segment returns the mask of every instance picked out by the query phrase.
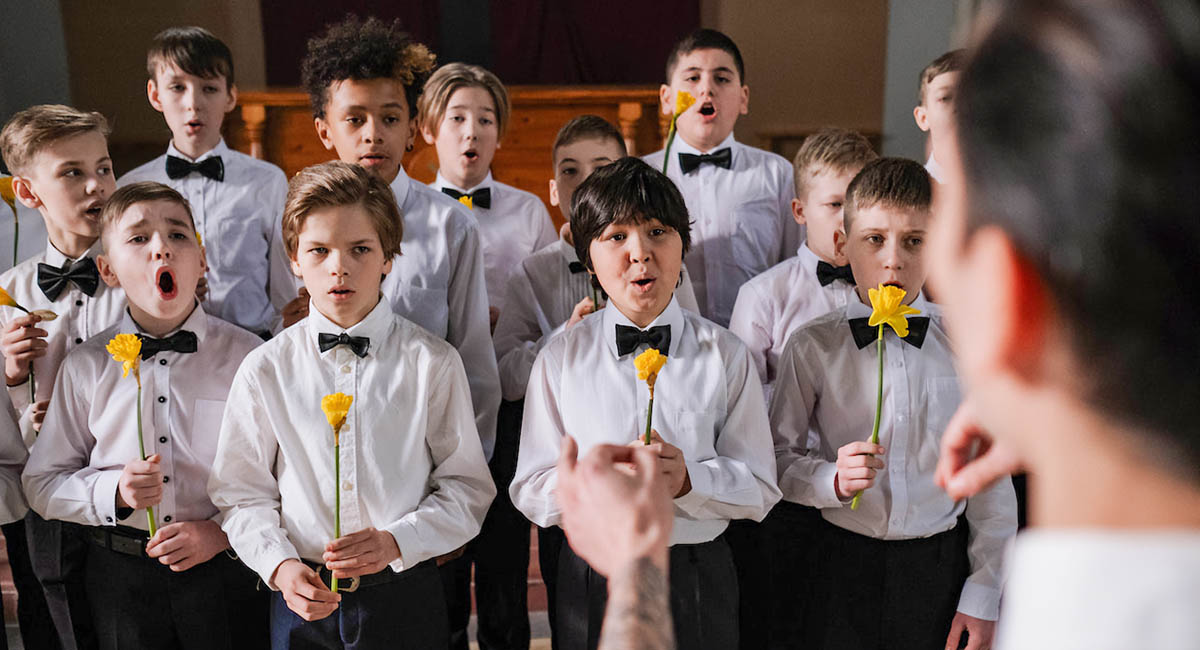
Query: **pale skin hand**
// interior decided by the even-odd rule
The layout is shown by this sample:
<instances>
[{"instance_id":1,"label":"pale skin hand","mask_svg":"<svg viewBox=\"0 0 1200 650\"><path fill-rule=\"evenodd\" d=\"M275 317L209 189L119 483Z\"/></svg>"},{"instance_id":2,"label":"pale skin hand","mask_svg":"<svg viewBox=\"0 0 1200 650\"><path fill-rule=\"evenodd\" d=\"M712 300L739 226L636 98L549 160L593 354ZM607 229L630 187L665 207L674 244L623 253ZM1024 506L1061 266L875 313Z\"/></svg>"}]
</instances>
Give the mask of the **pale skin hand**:
<instances>
[{"instance_id":1,"label":"pale skin hand","mask_svg":"<svg viewBox=\"0 0 1200 650\"><path fill-rule=\"evenodd\" d=\"M657 430L651 429L651 445L646 445L642 436L629 444L634 447L641 446L653 451L660 458L663 474L666 479L668 492L674 499L685 495L691 491L691 484L684 456L681 450L662 439Z\"/></svg>"},{"instance_id":2,"label":"pale skin hand","mask_svg":"<svg viewBox=\"0 0 1200 650\"><path fill-rule=\"evenodd\" d=\"M289 302L282 311L283 327L286 328L304 318L308 315L309 303L310 295L305 287L301 287L298 293L298 297Z\"/></svg>"},{"instance_id":3,"label":"pale skin hand","mask_svg":"<svg viewBox=\"0 0 1200 650\"><path fill-rule=\"evenodd\" d=\"M197 299L201 301L206 301L209 291L208 283L206 277L201 276L198 281L196 292Z\"/></svg>"},{"instance_id":4,"label":"pale skin hand","mask_svg":"<svg viewBox=\"0 0 1200 650\"><path fill-rule=\"evenodd\" d=\"M966 399L951 419L941 439L941 451L934 478L937 485L943 488L952 499L958 500L975 495L999 479L1020 471L1023 465L1016 453L1004 443L994 441L990 435L978 426L972 403Z\"/></svg>"},{"instance_id":5,"label":"pale skin hand","mask_svg":"<svg viewBox=\"0 0 1200 650\"><path fill-rule=\"evenodd\" d=\"M8 323L0 337L0 351L5 359L5 373L7 385L12 386L18 385L26 381L29 375L30 365L33 360L45 356L48 344L45 339L48 331L34 326L42 320L38 315L24 314Z\"/></svg>"},{"instance_id":6,"label":"pale skin hand","mask_svg":"<svg viewBox=\"0 0 1200 650\"><path fill-rule=\"evenodd\" d=\"M994 635L996 622L976 618L956 611L944 650L957 650L963 630L968 632L968 642L964 650L990 650Z\"/></svg>"},{"instance_id":7,"label":"pale skin hand","mask_svg":"<svg viewBox=\"0 0 1200 650\"><path fill-rule=\"evenodd\" d=\"M583 317L595 311L595 305L590 297L583 297L575 306L569 319L566 324L566 328L569 328L581 321Z\"/></svg>"},{"instance_id":8,"label":"pale skin hand","mask_svg":"<svg viewBox=\"0 0 1200 650\"><path fill-rule=\"evenodd\" d=\"M877 457L887 452L884 447L868 442L856 441L839 448L837 460L837 473L834 480L835 492L840 500L848 499L858 492L870 488L873 484L878 470L884 467L883 461Z\"/></svg>"},{"instance_id":9,"label":"pale skin hand","mask_svg":"<svg viewBox=\"0 0 1200 650\"><path fill-rule=\"evenodd\" d=\"M208 561L218 553L230 547L227 536L216 523L210 520L174 523L159 529L147 545L147 555L165 565L175 572L181 572Z\"/></svg>"},{"instance_id":10,"label":"pale skin hand","mask_svg":"<svg viewBox=\"0 0 1200 650\"><path fill-rule=\"evenodd\" d=\"M342 595L333 593L321 580L317 573L297 559L288 559L278 566L272 579L276 587L280 590L289 609L306 621L310 622L326 618L336 610Z\"/></svg>"},{"instance_id":11,"label":"pale skin hand","mask_svg":"<svg viewBox=\"0 0 1200 650\"><path fill-rule=\"evenodd\" d=\"M157 505L162 499L163 483L160 465L160 456L156 453L145 460L134 460L125 465L118 482L117 503L118 507L138 509L143 509Z\"/></svg>"},{"instance_id":12,"label":"pale skin hand","mask_svg":"<svg viewBox=\"0 0 1200 650\"><path fill-rule=\"evenodd\" d=\"M335 578L349 578L372 574L381 571L394 561L402 556L395 539L391 533L373 528L368 528L331 541L326 545L322 560Z\"/></svg>"},{"instance_id":13,"label":"pale skin hand","mask_svg":"<svg viewBox=\"0 0 1200 650\"><path fill-rule=\"evenodd\" d=\"M31 415L31 421L34 429L39 432L48 409L49 400L44 400L34 403Z\"/></svg>"}]
</instances>

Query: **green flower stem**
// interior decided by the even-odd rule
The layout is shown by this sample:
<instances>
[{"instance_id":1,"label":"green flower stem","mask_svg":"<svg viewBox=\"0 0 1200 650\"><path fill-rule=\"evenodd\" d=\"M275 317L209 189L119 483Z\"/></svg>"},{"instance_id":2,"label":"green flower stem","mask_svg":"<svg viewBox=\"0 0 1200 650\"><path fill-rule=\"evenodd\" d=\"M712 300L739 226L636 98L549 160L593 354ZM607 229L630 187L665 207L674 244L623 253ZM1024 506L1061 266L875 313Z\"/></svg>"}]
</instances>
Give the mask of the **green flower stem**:
<instances>
[{"instance_id":1,"label":"green flower stem","mask_svg":"<svg viewBox=\"0 0 1200 650\"><path fill-rule=\"evenodd\" d=\"M34 365L31 360L29 371L29 396L31 405L36 403L36 385L34 369Z\"/></svg>"},{"instance_id":2,"label":"green flower stem","mask_svg":"<svg viewBox=\"0 0 1200 650\"><path fill-rule=\"evenodd\" d=\"M599 309L598 298L597 291L594 283L590 277L589 279L589 285L591 292L591 297L593 301L593 310Z\"/></svg>"},{"instance_id":3,"label":"green flower stem","mask_svg":"<svg viewBox=\"0 0 1200 650\"><path fill-rule=\"evenodd\" d=\"M142 419L142 390L139 377L136 378L138 383L137 396L137 425L139 440L139 449L142 461L147 459L144 443ZM147 507L148 531L152 538L156 533L156 520L153 507Z\"/></svg>"},{"instance_id":4,"label":"green flower stem","mask_svg":"<svg viewBox=\"0 0 1200 650\"><path fill-rule=\"evenodd\" d=\"M650 388L650 398L648 404L646 423L644 434L644 445L651 445L651 426L654 397L653 398L654 390L652 385Z\"/></svg>"},{"instance_id":5,"label":"green flower stem","mask_svg":"<svg viewBox=\"0 0 1200 650\"><path fill-rule=\"evenodd\" d=\"M666 175L670 157L670 152L676 132L676 122L678 115L672 117L669 128L664 153L662 173Z\"/></svg>"},{"instance_id":6,"label":"green flower stem","mask_svg":"<svg viewBox=\"0 0 1200 650\"><path fill-rule=\"evenodd\" d=\"M18 262L19 229L19 221L16 206L13 204L14 222L14 236L13 259L13 266L15 267Z\"/></svg>"},{"instance_id":7,"label":"green flower stem","mask_svg":"<svg viewBox=\"0 0 1200 650\"><path fill-rule=\"evenodd\" d=\"M872 432L870 440L871 444L878 444L881 419L885 344L884 339L884 325L880 323L877 341L878 371L878 382L876 408ZM859 504L862 493L862 489L854 495L851 505L851 509L856 510Z\"/></svg>"},{"instance_id":8,"label":"green flower stem","mask_svg":"<svg viewBox=\"0 0 1200 650\"><path fill-rule=\"evenodd\" d=\"M340 445L336 439L335 439L335 519L335 539L341 538L340 525ZM331 589L333 593L337 593L339 588L339 580L336 576L331 578Z\"/></svg>"}]
</instances>

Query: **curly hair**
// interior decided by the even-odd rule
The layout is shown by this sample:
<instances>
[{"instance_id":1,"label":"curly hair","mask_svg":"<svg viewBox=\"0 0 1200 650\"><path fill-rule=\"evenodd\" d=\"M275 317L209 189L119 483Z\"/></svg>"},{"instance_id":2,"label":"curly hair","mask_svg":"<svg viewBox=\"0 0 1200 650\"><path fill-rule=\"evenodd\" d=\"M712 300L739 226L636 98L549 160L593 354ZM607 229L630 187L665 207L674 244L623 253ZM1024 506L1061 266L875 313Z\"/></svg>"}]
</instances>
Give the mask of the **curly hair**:
<instances>
[{"instance_id":1,"label":"curly hair","mask_svg":"<svg viewBox=\"0 0 1200 650\"><path fill-rule=\"evenodd\" d=\"M333 83L345 80L368 80L382 78L394 79L403 85L411 119L416 117L417 102L425 83L435 66L436 56L401 29L399 19L388 24L372 16L364 20L349 13L342 21L328 26L323 34L308 41L306 54L302 64L303 83L309 95L315 118L323 118L328 100L328 92Z\"/></svg>"}]
</instances>

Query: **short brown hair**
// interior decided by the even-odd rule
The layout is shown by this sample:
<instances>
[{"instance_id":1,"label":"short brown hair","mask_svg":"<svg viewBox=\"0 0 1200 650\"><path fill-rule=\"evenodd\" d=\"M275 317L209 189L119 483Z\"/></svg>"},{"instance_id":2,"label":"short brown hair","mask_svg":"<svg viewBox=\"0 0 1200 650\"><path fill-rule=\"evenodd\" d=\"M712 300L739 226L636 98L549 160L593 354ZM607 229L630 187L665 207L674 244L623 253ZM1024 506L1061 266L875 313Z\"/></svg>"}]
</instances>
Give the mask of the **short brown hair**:
<instances>
[{"instance_id":1,"label":"short brown hair","mask_svg":"<svg viewBox=\"0 0 1200 650\"><path fill-rule=\"evenodd\" d=\"M458 89L476 87L486 90L493 100L499 136L503 137L511 112L511 106L506 88L495 74L480 66L462 63L450 63L438 68L427 81L421 94L417 101L417 119L422 128L427 128L436 135L452 96Z\"/></svg>"},{"instance_id":2,"label":"short brown hair","mask_svg":"<svg viewBox=\"0 0 1200 650\"><path fill-rule=\"evenodd\" d=\"M110 131L107 121L100 113L83 111L64 105L37 105L16 113L0 131L0 155L13 175L25 175L37 153L47 146L63 139L94 131L107 137Z\"/></svg>"},{"instance_id":3,"label":"short brown hair","mask_svg":"<svg viewBox=\"0 0 1200 650\"><path fill-rule=\"evenodd\" d=\"M590 114L585 114L574 117L561 127L556 136L552 149L552 161L556 161L559 148L569 145L581 140L590 139L612 140L616 142L623 158L628 155L626 144L620 131L604 118Z\"/></svg>"},{"instance_id":4,"label":"short brown hair","mask_svg":"<svg viewBox=\"0 0 1200 650\"><path fill-rule=\"evenodd\" d=\"M228 91L235 84L232 53L226 44L206 29L194 26L168 28L155 36L147 55L147 72L150 79L155 79L159 66L172 65L188 74L207 79L224 77Z\"/></svg>"},{"instance_id":5,"label":"short brown hair","mask_svg":"<svg viewBox=\"0 0 1200 650\"><path fill-rule=\"evenodd\" d=\"M793 160L795 191L797 198L806 197L808 181L818 174L828 170L839 172L857 171L870 162L879 157L865 137L855 131L834 127L825 127L806 137Z\"/></svg>"},{"instance_id":6,"label":"short brown hair","mask_svg":"<svg viewBox=\"0 0 1200 650\"><path fill-rule=\"evenodd\" d=\"M893 157L883 157L866 164L848 186L844 204L844 229L849 234L854 215L859 210L879 205L902 210L929 211L932 199L932 188L929 175L922 165L909 159Z\"/></svg>"},{"instance_id":7,"label":"short brown hair","mask_svg":"<svg viewBox=\"0 0 1200 650\"><path fill-rule=\"evenodd\" d=\"M390 186L375 175L359 165L340 161L332 161L308 167L299 172L290 180L282 222L282 231L286 252L290 258L296 259L299 235L309 214L318 209L360 204L366 212L379 237L385 259L390 259L400 253L403 230L402 215Z\"/></svg>"},{"instance_id":8,"label":"short brown hair","mask_svg":"<svg viewBox=\"0 0 1200 650\"><path fill-rule=\"evenodd\" d=\"M918 91L919 105L924 105L927 86L938 76L945 73L961 71L965 65L967 57L965 49L957 49L946 52L925 67L920 74Z\"/></svg>"},{"instance_id":9,"label":"short brown hair","mask_svg":"<svg viewBox=\"0 0 1200 650\"><path fill-rule=\"evenodd\" d=\"M187 214L195 230L195 223L189 202L176 190L166 185L151 181L143 181L120 187L106 201L100 213L99 220L101 234L107 231L133 206L140 203L159 201L165 201L175 203L183 207Z\"/></svg>"}]
</instances>

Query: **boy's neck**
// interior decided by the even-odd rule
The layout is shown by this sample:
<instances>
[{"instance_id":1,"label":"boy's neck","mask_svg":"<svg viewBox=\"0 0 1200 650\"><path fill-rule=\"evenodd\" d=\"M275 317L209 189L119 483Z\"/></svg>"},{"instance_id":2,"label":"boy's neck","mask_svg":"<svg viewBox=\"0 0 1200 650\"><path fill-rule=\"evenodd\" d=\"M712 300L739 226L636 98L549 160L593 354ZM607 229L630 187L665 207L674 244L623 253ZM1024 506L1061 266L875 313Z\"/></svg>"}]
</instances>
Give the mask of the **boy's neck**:
<instances>
[{"instance_id":1,"label":"boy's neck","mask_svg":"<svg viewBox=\"0 0 1200 650\"><path fill-rule=\"evenodd\" d=\"M839 262L836 255L831 256L812 248L807 242L803 244L818 260L836 267L844 266L849 263L843 261Z\"/></svg>"},{"instance_id":2,"label":"boy's neck","mask_svg":"<svg viewBox=\"0 0 1200 650\"><path fill-rule=\"evenodd\" d=\"M389 173L385 174L381 174L380 177L384 182L390 186L400 174L403 169L403 165L399 165Z\"/></svg>"},{"instance_id":3,"label":"boy's neck","mask_svg":"<svg viewBox=\"0 0 1200 650\"><path fill-rule=\"evenodd\" d=\"M181 146L180 143L172 139L172 144L175 149L193 162L202 156L210 152L220 144L221 140L219 138L210 144L198 144L195 149L190 149L187 145Z\"/></svg>"},{"instance_id":4,"label":"boy's neck","mask_svg":"<svg viewBox=\"0 0 1200 650\"><path fill-rule=\"evenodd\" d=\"M732 131L712 141L707 140L694 142L692 139L677 131L676 135L693 148L704 154L710 153L728 139L732 133Z\"/></svg>"},{"instance_id":5,"label":"boy's neck","mask_svg":"<svg viewBox=\"0 0 1200 650\"><path fill-rule=\"evenodd\" d=\"M636 316L631 315L619 305L610 300L610 304L614 307L634 325L640 329L645 329L662 316L670 305L674 298L673 293L671 299L656 313L650 316L649 312Z\"/></svg>"},{"instance_id":6,"label":"boy's neck","mask_svg":"<svg viewBox=\"0 0 1200 650\"><path fill-rule=\"evenodd\" d=\"M314 301L311 306L327 320L343 330L348 330L357 325L367 318L379 304L383 297L381 292L379 297L375 303L363 313L342 319L325 313Z\"/></svg>"},{"instance_id":7,"label":"boy's neck","mask_svg":"<svg viewBox=\"0 0 1200 650\"><path fill-rule=\"evenodd\" d=\"M56 250L68 258L75 260L82 258L97 240L99 236L83 236L66 231L53 228L49 219L43 214L47 227L49 242Z\"/></svg>"},{"instance_id":8,"label":"boy's neck","mask_svg":"<svg viewBox=\"0 0 1200 650\"><path fill-rule=\"evenodd\" d=\"M180 317L173 319L161 319L154 317L131 302L128 305L130 316L139 329L152 337L161 338L180 328L191 316L198 305L193 299L193 308Z\"/></svg>"},{"instance_id":9,"label":"boy's neck","mask_svg":"<svg viewBox=\"0 0 1200 650\"><path fill-rule=\"evenodd\" d=\"M490 172L490 168L481 175L473 177L457 177L439 170L443 180L450 184L454 187L461 191L467 191L476 187L485 181Z\"/></svg>"}]
</instances>

